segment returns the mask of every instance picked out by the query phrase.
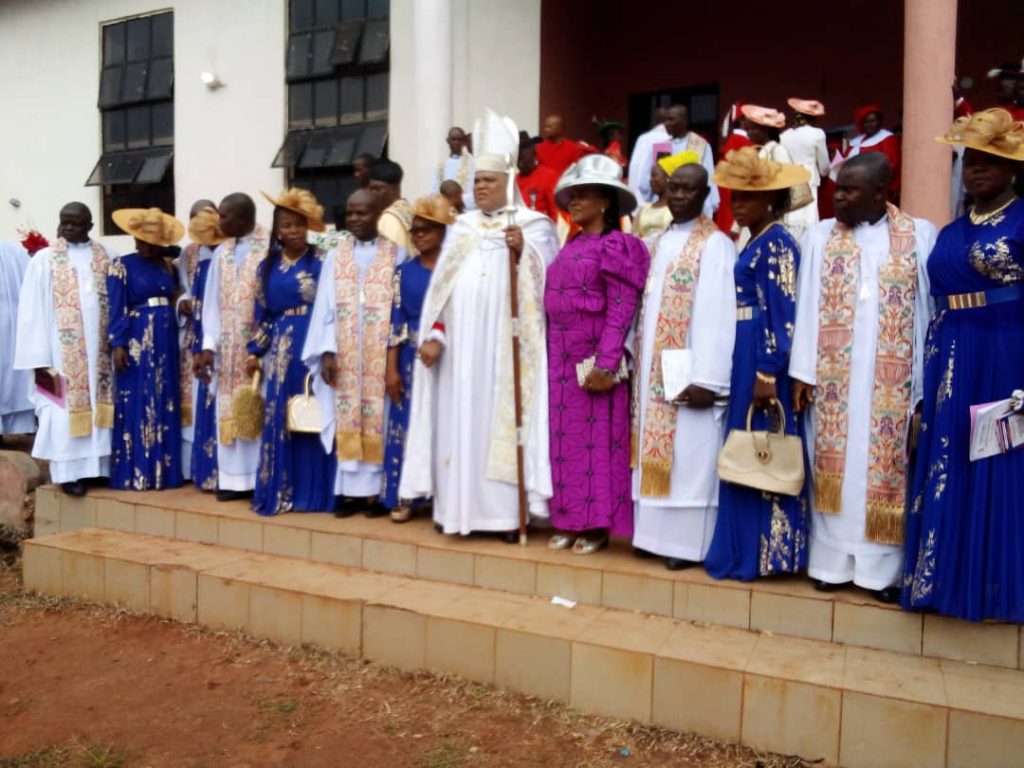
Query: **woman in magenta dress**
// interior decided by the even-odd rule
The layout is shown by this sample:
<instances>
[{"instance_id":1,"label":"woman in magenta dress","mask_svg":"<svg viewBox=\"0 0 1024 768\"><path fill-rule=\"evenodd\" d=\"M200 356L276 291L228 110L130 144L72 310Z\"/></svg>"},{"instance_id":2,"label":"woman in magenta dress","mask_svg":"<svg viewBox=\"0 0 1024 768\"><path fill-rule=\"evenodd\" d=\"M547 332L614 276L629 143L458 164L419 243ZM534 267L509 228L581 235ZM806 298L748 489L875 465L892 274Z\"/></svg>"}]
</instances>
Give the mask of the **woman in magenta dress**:
<instances>
[{"instance_id":1,"label":"woman in magenta dress","mask_svg":"<svg viewBox=\"0 0 1024 768\"><path fill-rule=\"evenodd\" d=\"M575 554L591 554L606 545L610 536L632 536L629 387L624 371L627 338L633 323L651 259L646 247L640 239L620 231L620 212L635 209L635 196L621 182L621 168L612 158L591 154L567 169L556 186L556 202L581 230L564 246L548 269L545 293L548 335L549 408L553 494L550 504L551 522L556 531L549 541L550 549L572 549ZM591 368L581 383L577 372L581 363Z\"/></svg>"}]
</instances>

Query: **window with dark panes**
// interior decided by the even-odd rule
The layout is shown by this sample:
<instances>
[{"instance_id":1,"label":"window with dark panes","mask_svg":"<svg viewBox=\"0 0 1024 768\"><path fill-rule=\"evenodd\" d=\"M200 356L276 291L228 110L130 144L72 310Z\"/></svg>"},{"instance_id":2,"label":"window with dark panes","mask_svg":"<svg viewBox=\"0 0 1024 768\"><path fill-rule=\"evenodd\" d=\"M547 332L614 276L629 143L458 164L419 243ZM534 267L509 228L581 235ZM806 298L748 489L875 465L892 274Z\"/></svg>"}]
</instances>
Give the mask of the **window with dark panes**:
<instances>
[{"instance_id":1,"label":"window with dark panes","mask_svg":"<svg viewBox=\"0 0 1024 768\"><path fill-rule=\"evenodd\" d=\"M163 12L104 25L102 29L102 64L98 102L101 113L102 153L87 181L87 185L101 186L103 191L103 234L108 235L123 234L111 219L111 213L119 208L156 206L169 213L174 213L173 151L174 141L174 69L173 12Z\"/></svg>"},{"instance_id":2,"label":"window with dark panes","mask_svg":"<svg viewBox=\"0 0 1024 768\"><path fill-rule=\"evenodd\" d=\"M390 3L386 0L289 0L285 72L288 96L288 131L271 165L287 169L291 183L311 190L325 207L328 219L343 227L345 198L357 187L351 171L355 156L366 152L380 157L385 151L387 136L389 70L389 25Z\"/></svg>"}]
</instances>

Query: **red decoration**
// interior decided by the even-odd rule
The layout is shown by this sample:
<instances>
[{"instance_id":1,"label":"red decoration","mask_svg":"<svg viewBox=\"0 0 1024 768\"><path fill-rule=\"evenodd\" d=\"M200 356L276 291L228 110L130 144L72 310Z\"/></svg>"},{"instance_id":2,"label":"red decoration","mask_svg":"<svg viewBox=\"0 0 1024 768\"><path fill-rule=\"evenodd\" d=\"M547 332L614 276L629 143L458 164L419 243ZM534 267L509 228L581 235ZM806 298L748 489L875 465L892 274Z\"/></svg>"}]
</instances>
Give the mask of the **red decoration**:
<instances>
[{"instance_id":1,"label":"red decoration","mask_svg":"<svg viewBox=\"0 0 1024 768\"><path fill-rule=\"evenodd\" d=\"M27 250L30 256L35 254L37 251L49 246L48 240L37 231L31 230L24 235L21 241L21 245Z\"/></svg>"}]
</instances>

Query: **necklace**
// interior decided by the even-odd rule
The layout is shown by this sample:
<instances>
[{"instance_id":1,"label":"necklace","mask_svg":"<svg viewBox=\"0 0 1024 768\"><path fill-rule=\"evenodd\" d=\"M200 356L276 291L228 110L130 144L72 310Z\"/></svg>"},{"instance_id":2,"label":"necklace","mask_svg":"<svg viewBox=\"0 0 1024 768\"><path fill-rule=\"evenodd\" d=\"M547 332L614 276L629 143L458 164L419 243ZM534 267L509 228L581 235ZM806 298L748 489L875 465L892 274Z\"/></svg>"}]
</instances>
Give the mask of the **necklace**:
<instances>
[{"instance_id":1,"label":"necklace","mask_svg":"<svg viewBox=\"0 0 1024 768\"><path fill-rule=\"evenodd\" d=\"M994 217L998 214L1002 212L1019 199L1014 194L1006 203L991 211L983 213L977 213L972 209L969 213L970 220L975 225L983 223Z\"/></svg>"},{"instance_id":2,"label":"necklace","mask_svg":"<svg viewBox=\"0 0 1024 768\"><path fill-rule=\"evenodd\" d=\"M301 253L297 256L293 258L289 256L287 252L282 251L282 264L289 268L295 265L305 254L305 252Z\"/></svg>"}]
</instances>

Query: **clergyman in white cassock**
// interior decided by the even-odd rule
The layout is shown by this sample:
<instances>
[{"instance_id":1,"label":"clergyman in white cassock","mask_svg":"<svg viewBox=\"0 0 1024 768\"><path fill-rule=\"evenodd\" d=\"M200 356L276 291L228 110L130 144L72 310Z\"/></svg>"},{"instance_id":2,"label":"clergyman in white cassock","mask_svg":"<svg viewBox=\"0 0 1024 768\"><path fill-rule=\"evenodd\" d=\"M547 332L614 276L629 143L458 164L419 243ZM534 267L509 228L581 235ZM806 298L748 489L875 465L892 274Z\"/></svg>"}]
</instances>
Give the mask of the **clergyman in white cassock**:
<instances>
[{"instance_id":1,"label":"clergyman in white cassock","mask_svg":"<svg viewBox=\"0 0 1024 768\"><path fill-rule=\"evenodd\" d=\"M27 434L35 431L35 410L30 398L33 387L33 375L29 370L15 370L14 357L16 347L18 307L22 283L29 264L29 253L17 243L0 241L0 437L6 434Z\"/></svg>"},{"instance_id":2,"label":"clergyman in white cassock","mask_svg":"<svg viewBox=\"0 0 1024 768\"><path fill-rule=\"evenodd\" d=\"M234 392L251 384L244 372L248 343L254 331L254 311L260 264L266 256L269 243L269 233L255 222L255 205L248 195L234 193L223 200L219 206L221 229L228 237L214 252L204 291L201 318L204 364L213 366L212 388L217 399L218 445L218 499L227 500L254 489L259 457L259 441L242 439L235 432L231 408Z\"/></svg>"},{"instance_id":3,"label":"clergyman in white cassock","mask_svg":"<svg viewBox=\"0 0 1024 768\"><path fill-rule=\"evenodd\" d=\"M379 200L367 190L357 190L347 201L346 224L348 228L324 262L302 357L315 376L314 388L326 421L321 436L325 450L339 454L334 491L339 500L338 511L355 511L355 506L344 504L344 499L373 500L383 492L383 452L389 399L385 396L385 374L395 269L409 257L403 249L377 232ZM319 374L324 354L336 359L335 387L328 386ZM363 509L372 515L380 506Z\"/></svg>"},{"instance_id":4,"label":"clergyman in white cassock","mask_svg":"<svg viewBox=\"0 0 1024 768\"><path fill-rule=\"evenodd\" d=\"M674 171L668 185L668 204L675 220L665 232L652 241L652 260L638 325L634 399L636 461L633 476L633 498L636 505L634 547L666 558L670 570L703 560L710 545L717 516L719 482L716 465L723 438L735 335L736 307L734 275L736 252L732 241L717 229L710 219L700 214L708 191L708 176L702 167L692 163ZM692 381L680 403L667 402L661 370L662 350L689 349L693 357ZM695 403L689 394L695 387L703 402Z\"/></svg>"},{"instance_id":5,"label":"clergyman in white cassock","mask_svg":"<svg viewBox=\"0 0 1024 768\"><path fill-rule=\"evenodd\" d=\"M905 503L907 438L911 412L921 398L924 341L931 310L925 262L937 236L934 225L922 219L913 219L885 202L889 163L880 153L866 153L844 163L837 181L836 218L823 221L809 229L803 240L795 326L789 372L792 379L814 387L813 403L797 395L796 406L807 411L807 448L813 473L808 573L823 585L849 583L877 592L895 586L903 573L902 518ZM852 203L846 196L850 187L859 193Z\"/></svg>"},{"instance_id":6,"label":"clergyman in white cassock","mask_svg":"<svg viewBox=\"0 0 1024 768\"><path fill-rule=\"evenodd\" d=\"M38 251L28 264L19 302L17 342L14 365L17 370L34 370L48 382L34 388L31 396L39 423L32 453L34 458L48 460L51 480L77 496L85 492L82 479L109 476L113 414L111 355L107 343L107 306L106 273L117 254L87 236L93 222L89 209L81 203L68 203L60 212L59 237L50 247Z\"/></svg>"},{"instance_id":7,"label":"clergyman in white cassock","mask_svg":"<svg viewBox=\"0 0 1024 768\"><path fill-rule=\"evenodd\" d=\"M477 150L475 192L478 209L460 216L449 232L423 304L420 356L416 363L405 459L399 489L400 498L434 497L434 521L447 534L467 534L473 531L514 532L519 523L510 294L509 246L516 242L515 229L509 229L505 209L510 187L516 204L514 224L523 239L518 268L519 328L525 481L530 514L545 518L552 489L549 453L547 373L543 295L546 267L559 249L553 225L548 218L525 207L509 181L515 170L519 139L518 130L510 120L489 111L474 129L474 146Z\"/></svg>"}]
</instances>

